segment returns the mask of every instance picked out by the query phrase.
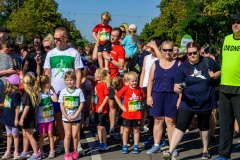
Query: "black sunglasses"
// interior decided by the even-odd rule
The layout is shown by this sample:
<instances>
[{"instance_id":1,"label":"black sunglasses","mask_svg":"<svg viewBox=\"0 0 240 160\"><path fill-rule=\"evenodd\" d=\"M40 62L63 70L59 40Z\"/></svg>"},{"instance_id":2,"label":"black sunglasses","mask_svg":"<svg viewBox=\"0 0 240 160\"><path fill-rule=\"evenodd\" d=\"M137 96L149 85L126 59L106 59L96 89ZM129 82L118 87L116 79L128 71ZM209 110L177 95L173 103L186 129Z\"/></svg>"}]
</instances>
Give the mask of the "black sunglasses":
<instances>
[{"instance_id":1,"label":"black sunglasses","mask_svg":"<svg viewBox=\"0 0 240 160\"><path fill-rule=\"evenodd\" d=\"M187 54L188 56L197 55L199 53L196 51L194 52L188 52Z\"/></svg>"},{"instance_id":2,"label":"black sunglasses","mask_svg":"<svg viewBox=\"0 0 240 160\"><path fill-rule=\"evenodd\" d=\"M172 52L174 50L172 49L161 49L165 52Z\"/></svg>"},{"instance_id":3,"label":"black sunglasses","mask_svg":"<svg viewBox=\"0 0 240 160\"><path fill-rule=\"evenodd\" d=\"M238 20L233 20L232 23L232 25L237 24L235 23L240 24L240 21Z\"/></svg>"},{"instance_id":4,"label":"black sunglasses","mask_svg":"<svg viewBox=\"0 0 240 160\"><path fill-rule=\"evenodd\" d=\"M48 50L52 48L49 46L43 46L45 47L43 48Z\"/></svg>"}]
</instances>

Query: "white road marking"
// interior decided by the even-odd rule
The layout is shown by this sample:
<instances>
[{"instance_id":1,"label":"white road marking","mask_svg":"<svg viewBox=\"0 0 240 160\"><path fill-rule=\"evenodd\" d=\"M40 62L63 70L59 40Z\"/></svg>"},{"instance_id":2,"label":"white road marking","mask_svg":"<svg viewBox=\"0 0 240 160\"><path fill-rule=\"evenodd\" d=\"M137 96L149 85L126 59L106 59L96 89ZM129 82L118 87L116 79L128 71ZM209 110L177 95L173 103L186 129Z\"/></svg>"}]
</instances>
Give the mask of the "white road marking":
<instances>
[{"instance_id":1,"label":"white road marking","mask_svg":"<svg viewBox=\"0 0 240 160\"><path fill-rule=\"evenodd\" d=\"M93 133L89 131L85 131L84 133L86 137L86 140L88 143L89 148L93 148L91 147L93 146L95 141L96 141L92 134ZM91 156L92 160L102 160L101 156L98 150L96 149L92 150L91 151Z\"/></svg>"}]
</instances>

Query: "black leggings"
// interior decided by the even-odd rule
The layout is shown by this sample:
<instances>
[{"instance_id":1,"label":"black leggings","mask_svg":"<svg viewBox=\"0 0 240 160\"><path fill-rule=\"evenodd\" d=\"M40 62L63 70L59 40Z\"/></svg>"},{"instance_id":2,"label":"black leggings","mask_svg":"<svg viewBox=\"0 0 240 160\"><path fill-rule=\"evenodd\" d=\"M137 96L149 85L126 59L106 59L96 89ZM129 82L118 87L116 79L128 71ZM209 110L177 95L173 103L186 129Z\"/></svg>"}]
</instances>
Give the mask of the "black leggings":
<instances>
[{"instance_id":1,"label":"black leggings","mask_svg":"<svg viewBox=\"0 0 240 160\"><path fill-rule=\"evenodd\" d=\"M190 124L195 114L197 114L197 121L198 127L200 130L201 131L205 131L209 130L209 122L212 110L208 111L196 112L190 110L184 109L179 108L178 111L177 121L176 128L182 131L183 132L185 132Z\"/></svg>"}]
</instances>

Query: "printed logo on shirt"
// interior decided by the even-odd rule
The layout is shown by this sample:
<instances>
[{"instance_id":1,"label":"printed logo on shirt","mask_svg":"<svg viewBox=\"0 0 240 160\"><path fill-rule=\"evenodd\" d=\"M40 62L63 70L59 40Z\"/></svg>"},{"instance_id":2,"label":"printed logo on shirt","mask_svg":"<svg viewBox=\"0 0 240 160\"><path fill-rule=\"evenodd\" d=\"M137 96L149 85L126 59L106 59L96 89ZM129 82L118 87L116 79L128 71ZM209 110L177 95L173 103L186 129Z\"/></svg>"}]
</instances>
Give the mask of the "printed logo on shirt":
<instances>
[{"instance_id":1,"label":"printed logo on shirt","mask_svg":"<svg viewBox=\"0 0 240 160\"><path fill-rule=\"evenodd\" d=\"M80 104L80 100L78 96L64 96L64 107L68 109L73 109L77 108Z\"/></svg>"},{"instance_id":2,"label":"printed logo on shirt","mask_svg":"<svg viewBox=\"0 0 240 160\"><path fill-rule=\"evenodd\" d=\"M131 112L135 112L141 110L142 110L142 106L140 100L139 102L139 98L133 91L132 97L128 99L130 100L128 103L128 111Z\"/></svg>"},{"instance_id":3,"label":"printed logo on shirt","mask_svg":"<svg viewBox=\"0 0 240 160\"><path fill-rule=\"evenodd\" d=\"M4 102L4 107L7 108L11 108L11 105L12 99L8 97L10 96L6 96Z\"/></svg>"},{"instance_id":4,"label":"printed logo on shirt","mask_svg":"<svg viewBox=\"0 0 240 160\"><path fill-rule=\"evenodd\" d=\"M52 105L52 101L50 96L48 96L46 97L41 99L40 106L44 106L42 108L42 119L45 119L53 117L54 111Z\"/></svg>"},{"instance_id":5,"label":"printed logo on shirt","mask_svg":"<svg viewBox=\"0 0 240 160\"><path fill-rule=\"evenodd\" d=\"M110 34L109 33L105 31L105 29L103 29L103 31L100 32L100 38L99 38L101 42L107 41L110 40Z\"/></svg>"},{"instance_id":6,"label":"printed logo on shirt","mask_svg":"<svg viewBox=\"0 0 240 160\"><path fill-rule=\"evenodd\" d=\"M202 71L198 71L195 67L194 70L194 71L192 75L189 76L194 77L195 77L203 79L207 79L202 75Z\"/></svg>"},{"instance_id":7,"label":"printed logo on shirt","mask_svg":"<svg viewBox=\"0 0 240 160\"><path fill-rule=\"evenodd\" d=\"M48 105L50 106L43 107L42 110L42 118L45 119L53 117L54 113L52 105Z\"/></svg>"},{"instance_id":8,"label":"printed logo on shirt","mask_svg":"<svg viewBox=\"0 0 240 160\"><path fill-rule=\"evenodd\" d=\"M50 58L50 65L52 69L57 69L57 70L53 76L54 77L62 77L62 78L64 77L64 73L65 73L64 69L69 68L74 68L74 57L68 56L54 56Z\"/></svg>"}]
</instances>

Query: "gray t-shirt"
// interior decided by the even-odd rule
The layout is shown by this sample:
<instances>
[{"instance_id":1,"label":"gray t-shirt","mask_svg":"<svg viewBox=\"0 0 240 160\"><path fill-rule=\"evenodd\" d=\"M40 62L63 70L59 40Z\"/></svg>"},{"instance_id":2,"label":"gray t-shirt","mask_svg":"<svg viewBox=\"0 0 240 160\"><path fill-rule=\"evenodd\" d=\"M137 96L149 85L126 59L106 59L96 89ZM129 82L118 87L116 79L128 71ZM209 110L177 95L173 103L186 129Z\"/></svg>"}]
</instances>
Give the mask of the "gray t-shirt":
<instances>
[{"instance_id":1,"label":"gray t-shirt","mask_svg":"<svg viewBox=\"0 0 240 160\"><path fill-rule=\"evenodd\" d=\"M3 71L8 69L13 68L13 61L11 57L11 56L8 55L4 53L0 53L0 71ZM4 99L4 95L6 80L7 75L3 75L5 76L0 76L0 103L3 103Z\"/></svg>"}]
</instances>

